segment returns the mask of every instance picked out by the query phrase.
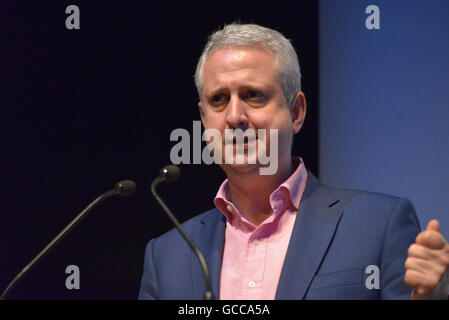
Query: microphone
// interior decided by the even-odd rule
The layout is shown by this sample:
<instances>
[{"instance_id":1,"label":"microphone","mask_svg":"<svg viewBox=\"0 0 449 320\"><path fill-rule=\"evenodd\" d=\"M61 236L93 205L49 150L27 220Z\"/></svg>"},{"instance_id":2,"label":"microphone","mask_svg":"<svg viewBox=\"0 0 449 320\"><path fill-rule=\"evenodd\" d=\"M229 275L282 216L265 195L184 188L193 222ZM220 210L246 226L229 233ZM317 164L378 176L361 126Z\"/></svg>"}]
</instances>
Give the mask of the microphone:
<instances>
[{"instance_id":1,"label":"microphone","mask_svg":"<svg viewBox=\"0 0 449 320\"><path fill-rule=\"evenodd\" d=\"M179 178L181 173L179 167L178 167L174 165L168 165L161 169L161 170L159 174L160 180L159 182L162 182L171 183L175 181Z\"/></svg>"},{"instance_id":2,"label":"microphone","mask_svg":"<svg viewBox=\"0 0 449 320\"><path fill-rule=\"evenodd\" d=\"M130 180L126 180L119 182L115 185L113 190L114 190L118 191L118 195L121 197L127 197L133 195L136 189L136 185L134 181Z\"/></svg>"},{"instance_id":3,"label":"microphone","mask_svg":"<svg viewBox=\"0 0 449 320\"><path fill-rule=\"evenodd\" d=\"M58 241L70 231L79 222L100 203L109 198L113 196L119 196L124 197L131 196L135 192L136 186L135 182L130 180L125 180L116 184L113 189L101 195L88 205L78 216L73 219L71 223L64 228L33 260L12 280L0 296L0 300L3 300L6 296L8 292L13 286L16 283L45 255L51 248L55 246Z\"/></svg>"},{"instance_id":4,"label":"microphone","mask_svg":"<svg viewBox=\"0 0 449 320\"><path fill-rule=\"evenodd\" d=\"M160 173L153 181L151 185L151 190L152 194L158 202L177 229L196 255L201 265L205 279L206 283L206 290L204 300L211 300L212 296L212 292L210 274L204 257L200 250L186 233L177 219L156 192L156 186L162 182L171 183L178 179L180 175L180 170L178 166L172 165L167 165L161 169Z\"/></svg>"}]
</instances>

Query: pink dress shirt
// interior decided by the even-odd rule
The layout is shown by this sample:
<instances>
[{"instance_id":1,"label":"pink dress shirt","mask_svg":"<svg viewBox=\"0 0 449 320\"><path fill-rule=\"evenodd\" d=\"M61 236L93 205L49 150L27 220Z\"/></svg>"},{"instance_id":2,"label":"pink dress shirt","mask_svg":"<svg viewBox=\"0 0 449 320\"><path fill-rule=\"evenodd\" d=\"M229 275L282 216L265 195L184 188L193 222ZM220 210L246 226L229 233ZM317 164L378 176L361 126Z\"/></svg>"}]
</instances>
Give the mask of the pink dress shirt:
<instances>
[{"instance_id":1,"label":"pink dress shirt","mask_svg":"<svg viewBox=\"0 0 449 320\"><path fill-rule=\"evenodd\" d=\"M222 184L214 200L215 205L227 218L222 266L220 282L220 300L227 300L235 299L242 300L271 300L275 298L276 291L301 198L304 191L307 179L307 172L301 158L296 158L297 168L292 175L275 190L270 196L270 203L274 214L257 226L250 222L241 215L230 201L229 184L227 178Z\"/></svg>"}]
</instances>

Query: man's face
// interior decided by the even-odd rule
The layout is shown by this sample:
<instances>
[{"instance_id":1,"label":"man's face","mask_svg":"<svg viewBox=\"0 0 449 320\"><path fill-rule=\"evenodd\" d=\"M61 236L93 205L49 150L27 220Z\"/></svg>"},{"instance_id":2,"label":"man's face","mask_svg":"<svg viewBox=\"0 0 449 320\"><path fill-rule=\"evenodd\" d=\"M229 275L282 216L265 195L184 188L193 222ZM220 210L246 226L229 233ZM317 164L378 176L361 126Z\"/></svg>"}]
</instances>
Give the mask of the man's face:
<instances>
[{"instance_id":1,"label":"man's face","mask_svg":"<svg viewBox=\"0 0 449 320\"><path fill-rule=\"evenodd\" d=\"M199 104L202 121L205 129L216 129L222 134L223 162L225 145L230 142L225 140L225 129L239 129L243 130L254 129L257 135L258 129L266 129L266 150L270 151L270 144L278 143L278 160L279 166L291 161L291 151L292 135L300 131L305 115L305 101L301 92L297 93L302 96L298 103L293 103L293 109L289 106L284 95L275 62L274 57L259 48L249 47L234 47L216 50L205 63L203 74L202 100ZM225 171L231 167L238 170L249 170L257 168L259 164L252 165L248 163L246 154L244 164L221 164ZM278 142L270 141L270 129L278 129ZM256 143L256 141L249 141L244 144L245 151L251 143ZM234 141L234 153L236 148ZM257 136L256 140L262 138Z\"/></svg>"}]
</instances>

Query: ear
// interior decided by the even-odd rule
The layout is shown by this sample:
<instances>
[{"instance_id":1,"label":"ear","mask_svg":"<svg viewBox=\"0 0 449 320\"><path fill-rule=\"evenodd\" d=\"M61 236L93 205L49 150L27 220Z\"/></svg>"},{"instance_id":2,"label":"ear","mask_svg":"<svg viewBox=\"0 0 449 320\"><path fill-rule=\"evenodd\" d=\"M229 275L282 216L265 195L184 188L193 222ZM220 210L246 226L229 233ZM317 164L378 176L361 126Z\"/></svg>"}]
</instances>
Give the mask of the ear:
<instances>
[{"instance_id":1,"label":"ear","mask_svg":"<svg viewBox=\"0 0 449 320\"><path fill-rule=\"evenodd\" d=\"M293 100L291 108L292 120L292 124L293 134L295 134L299 132L302 127L303 124L305 119L307 109L306 104L306 100L303 92L302 91L298 91L295 96Z\"/></svg>"},{"instance_id":2,"label":"ear","mask_svg":"<svg viewBox=\"0 0 449 320\"><path fill-rule=\"evenodd\" d=\"M204 114L204 107L201 101L198 102L199 113L200 112L201 119L203 122Z\"/></svg>"}]
</instances>

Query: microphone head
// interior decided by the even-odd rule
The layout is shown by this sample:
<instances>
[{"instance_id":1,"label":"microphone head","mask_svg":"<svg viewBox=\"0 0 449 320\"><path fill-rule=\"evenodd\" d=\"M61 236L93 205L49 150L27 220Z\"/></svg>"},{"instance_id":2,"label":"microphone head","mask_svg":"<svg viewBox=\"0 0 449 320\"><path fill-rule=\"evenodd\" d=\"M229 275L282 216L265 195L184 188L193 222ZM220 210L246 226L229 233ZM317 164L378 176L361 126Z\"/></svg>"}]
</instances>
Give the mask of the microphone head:
<instances>
[{"instance_id":1,"label":"microphone head","mask_svg":"<svg viewBox=\"0 0 449 320\"><path fill-rule=\"evenodd\" d=\"M120 196L123 197L131 196L135 192L136 188L136 185L134 181L130 180L125 180L116 184L114 188L118 190Z\"/></svg>"},{"instance_id":2,"label":"microphone head","mask_svg":"<svg viewBox=\"0 0 449 320\"><path fill-rule=\"evenodd\" d=\"M167 183L171 183L175 181L179 178L181 173L179 167L178 167L174 165L167 165L161 169L160 174L161 180Z\"/></svg>"}]
</instances>

